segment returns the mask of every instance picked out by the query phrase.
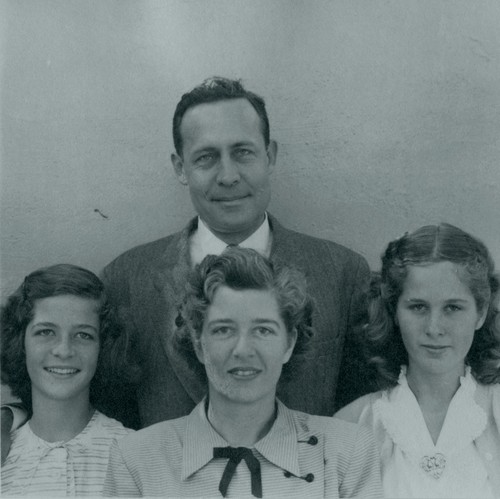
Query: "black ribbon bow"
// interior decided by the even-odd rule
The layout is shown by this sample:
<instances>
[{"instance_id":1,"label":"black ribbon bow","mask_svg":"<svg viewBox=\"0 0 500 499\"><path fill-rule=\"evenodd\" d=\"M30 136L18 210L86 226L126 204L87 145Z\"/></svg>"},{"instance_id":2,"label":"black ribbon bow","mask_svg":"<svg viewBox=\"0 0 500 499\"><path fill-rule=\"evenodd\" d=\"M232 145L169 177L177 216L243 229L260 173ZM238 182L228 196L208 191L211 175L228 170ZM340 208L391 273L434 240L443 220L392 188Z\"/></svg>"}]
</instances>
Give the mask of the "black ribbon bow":
<instances>
[{"instance_id":1,"label":"black ribbon bow","mask_svg":"<svg viewBox=\"0 0 500 499\"><path fill-rule=\"evenodd\" d=\"M236 469L241 460L244 459L251 474L251 490L254 497L262 498L262 491L261 468L258 459L255 457L250 449L245 447L215 447L213 458L228 458L229 460L223 473L219 486L219 490L224 498L226 496L228 487Z\"/></svg>"}]
</instances>

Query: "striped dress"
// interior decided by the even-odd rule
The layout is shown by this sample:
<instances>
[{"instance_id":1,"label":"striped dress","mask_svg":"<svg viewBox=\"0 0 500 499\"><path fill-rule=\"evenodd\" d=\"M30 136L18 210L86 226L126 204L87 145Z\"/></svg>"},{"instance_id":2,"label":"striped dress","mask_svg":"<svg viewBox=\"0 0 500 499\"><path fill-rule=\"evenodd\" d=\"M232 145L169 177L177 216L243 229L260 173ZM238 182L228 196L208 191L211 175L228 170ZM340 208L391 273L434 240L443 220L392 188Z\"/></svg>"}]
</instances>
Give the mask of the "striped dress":
<instances>
[{"instance_id":1,"label":"striped dress","mask_svg":"<svg viewBox=\"0 0 500 499\"><path fill-rule=\"evenodd\" d=\"M114 439L118 439L134 431L124 427L121 423L104 415L96 410L89 422L82 432L68 442L48 442L39 438L32 431L28 422L12 433L11 451L1 471L1 486L2 496L29 495L57 497L80 496L97 496L101 494L109 458L109 449Z\"/></svg>"},{"instance_id":2,"label":"striped dress","mask_svg":"<svg viewBox=\"0 0 500 499\"><path fill-rule=\"evenodd\" d=\"M312 416L287 408L279 401L277 417L269 433L254 445L252 452L261 465L263 498L325 498L329 499L355 497L367 499L380 499L382 495L379 462L371 432L366 428L330 417ZM220 497L219 484L228 460L214 457L213 448L229 446L227 442L215 431L206 417L204 400L188 416L155 424L112 444L109 468L104 487L104 496L133 497L143 496L176 497ZM241 460L229 485L227 497L242 498L251 496L251 474L245 462Z\"/></svg>"}]
</instances>

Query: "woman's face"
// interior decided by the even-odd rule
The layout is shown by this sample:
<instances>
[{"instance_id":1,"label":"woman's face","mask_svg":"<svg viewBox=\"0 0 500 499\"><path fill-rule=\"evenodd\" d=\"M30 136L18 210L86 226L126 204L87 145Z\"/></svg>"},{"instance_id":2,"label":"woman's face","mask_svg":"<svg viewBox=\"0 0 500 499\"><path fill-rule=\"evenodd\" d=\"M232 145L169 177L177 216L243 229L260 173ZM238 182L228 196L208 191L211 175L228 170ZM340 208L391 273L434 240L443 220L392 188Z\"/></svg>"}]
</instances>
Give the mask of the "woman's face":
<instances>
[{"instance_id":1,"label":"woman's face","mask_svg":"<svg viewBox=\"0 0 500 499\"><path fill-rule=\"evenodd\" d=\"M475 300L469 289L460 279L460 275L464 270L461 266L445 261L422 266L409 266L402 293L398 301L396 313L396 321L400 328L402 339L408 353L409 361L409 371L436 374L455 374L459 376L464 375L465 358L471 346L475 332L483 325L487 311L478 311Z\"/></svg>"},{"instance_id":2,"label":"woman's face","mask_svg":"<svg viewBox=\"0 0 500 499\"><path fill-rule=\"evenodd\" d=\"M281 317L277 301L273 293L267 290L235 290L225 286L220 286L215 293L213 301L207 310L200 339L196 344L197 358L205 365L209 386L209 394L211 403L227 401L241 403L256 403L274 402L277 384L284 364L290 359L296 340L296 334L288 333Z\"/></svg>"},{"instance_id":3,"label":"woman's face","mask_svg":"<svg viewBox=\"0 0 500 499\"><path fill-rule=\"evenodd\" d=\"M82 397L88 399L90 384L96 370L100 347L99 308L99 304L96 300L70 295L61 295L36 300L33 318L26 328L25 339L26 364L32 387L33 404L43 400L54 400L67 401Z\"/></svg>"}]
</instances>

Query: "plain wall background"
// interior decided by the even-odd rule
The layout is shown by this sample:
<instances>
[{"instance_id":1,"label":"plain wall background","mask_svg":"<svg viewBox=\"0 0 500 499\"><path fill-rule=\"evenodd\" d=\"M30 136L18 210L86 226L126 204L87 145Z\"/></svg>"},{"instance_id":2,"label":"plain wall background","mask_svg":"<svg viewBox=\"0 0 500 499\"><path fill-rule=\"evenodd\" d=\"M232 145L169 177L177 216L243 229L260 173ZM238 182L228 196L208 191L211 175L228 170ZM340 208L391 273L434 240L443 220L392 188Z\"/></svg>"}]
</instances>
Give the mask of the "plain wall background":
<instances>
[{"instance_id":1,"label":"plain wall background","mask_svg":"<svg viewBox=\"0 0 500 499\"><path fill-rule=\"evenodd\" d=\"M2 2L3 36L2 51L1 294L10 293L27 273L43 265L69 261L97 271L124 250L180 229L193 213L187 190L176 181L169 159L172 150L171 117L181 94L213 74L241 78L248 87L266 98L273 136L279 143L278 164L273 176L272 212L288 227L343 243L363 254L374 269L379 267L379 256L388 241L423 224L449 221L485 240L498 264L500 256L500 1L438 0L147 0L8 0Z\"/></svg>"},{"instance_id":2,"label":"plain wall background","mask_svg":"<svg viewBox=\"0 0 500 499\"><path fill-rule=\"evenodd\" d=\"M38 267L67 261L98 271L115 256L133 246L181 229L193 212L187 190L176 181L169 158L172 151L171 118L180 95L213 74L243 79L248 88L266 97L272 134L279 144L278 164L274 173L271 211L288 227L345 244L364 255L373 269L379 268L379 256L388 241L424 224L450 221L484 240L500 266L500 2L496 0L333 0L2 0L0 16L1 38L1 298L18 287L25 275Z\"/></svg>"}]
</instances>

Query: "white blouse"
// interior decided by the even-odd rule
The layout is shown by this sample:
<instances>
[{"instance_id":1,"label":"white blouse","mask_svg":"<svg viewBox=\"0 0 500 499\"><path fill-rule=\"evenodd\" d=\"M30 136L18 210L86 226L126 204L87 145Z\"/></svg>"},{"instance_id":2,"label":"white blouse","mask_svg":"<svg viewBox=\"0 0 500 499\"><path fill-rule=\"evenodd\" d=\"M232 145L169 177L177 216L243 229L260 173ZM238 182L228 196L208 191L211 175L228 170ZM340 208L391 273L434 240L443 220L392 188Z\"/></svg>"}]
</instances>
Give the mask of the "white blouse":
<instances>
[{"instance_id":1,"label":"white blouse","mask_svg":"<svg viewBox=\"0 0 500 499\"><path fill-rule=\"evenodd\" d=\"M33 433L28 422L13 433L11 450L1 471L1 495L44 496L97 496L101 494L108 463L110 446L113 441L126 435L133 431L124 427L121 423L96 411L82 432L68 442L48 442L40 438Z\"/></svg>"},{"instance_id":2,"label":"white blouse","mask_svg":"<svg viewBox=\"0 0 500 499\"><path fill-rule=\"evenodd\" d=\"M487 422L486 412L473 400L476 384L469 367L460 381L461 385L450 403L442 429L436 444L433 443L417 400L407 383L405 367L402 367L397 387L382 392L381 397L376 400L371 408L367 405L358 421L372 427L381 450L381 458L384 492L385 498L477 498L486 499L498 497L493 491L484 465L474 440L484 432Z\"/></svg>"}]
</instances>

